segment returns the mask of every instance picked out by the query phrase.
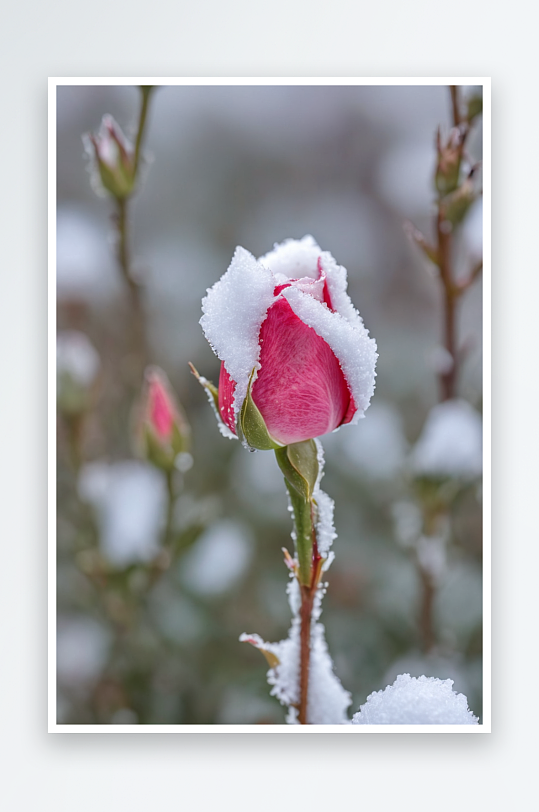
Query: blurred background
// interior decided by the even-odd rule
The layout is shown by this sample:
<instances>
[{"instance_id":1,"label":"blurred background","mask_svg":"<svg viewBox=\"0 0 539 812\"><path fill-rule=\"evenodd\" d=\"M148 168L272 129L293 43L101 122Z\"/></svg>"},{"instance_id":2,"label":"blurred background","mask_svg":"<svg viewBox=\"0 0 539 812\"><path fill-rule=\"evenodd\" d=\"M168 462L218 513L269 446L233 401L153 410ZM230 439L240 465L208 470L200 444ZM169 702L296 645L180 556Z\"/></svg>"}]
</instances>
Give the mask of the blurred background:
<instances>
[{"instance_id":1,"label":"blurred background","mask_svg":"<svg viewBox=\"0 0 539 812\"><path fill-rule=\"evenodd\" d=\"M171 549L162 549L167 510L167 483L162 471L138 456L133 437L133 409L143 387L143 368L133 339L131 303L115 258L113 202L93 192L81 135L98 130L103 114L110 113L129 136L139 115L140 93L136 87L62 86L57 91L58 492L58 722L68 724L283 724L286 710L268 692L265 661L256 650L237 641L241 632L256 632L270 642L286 637L290 621L282 547L292 548L284 483L271 452L248 453L239 443L222 438L203 390L189 371L188 361L217 385L220 368L198 325L204 293L226 270L238 244L258 257L286 238L310 234L348 270L350 296L378 345L377 389L364 421L323 438L327 465L322 487L335 501L336 540L322 620L337 675L353 697L350 712L402 673L450 678L476 715L482 712L481 349L481 278L461 297L456 332L463 355L454 407L440 415L438 376L446 360L442 348L442 295L435 271L402 227L408 219L434 240L436 129L447 135L452 122L449 88L392 86L159 87L151 96L144 147L143 179L130 208L132 266L141 284L149 359L165 371L191 425L190 458L175 475ZM482 206L478 198L455 237L455 272L463 278L482 252ZM481 158L481 116L475 120L467 145L471 163ZM462 88L463 100L481 88Z\"/></svg>"}]
</instances>

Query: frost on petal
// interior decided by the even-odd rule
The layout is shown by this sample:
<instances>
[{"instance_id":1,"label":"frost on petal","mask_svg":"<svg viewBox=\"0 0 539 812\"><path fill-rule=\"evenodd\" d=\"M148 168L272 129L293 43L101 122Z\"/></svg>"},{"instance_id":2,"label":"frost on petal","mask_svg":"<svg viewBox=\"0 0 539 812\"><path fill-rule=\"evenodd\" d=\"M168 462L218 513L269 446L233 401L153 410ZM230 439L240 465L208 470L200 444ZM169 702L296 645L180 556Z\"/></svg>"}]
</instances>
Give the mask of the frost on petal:
<instances>
[{"instance_id":1,"label":"frost on petal","mask_svg":"<svg viewBox=\"0 0 539 812\"><path fill-rule=\"evenodd\" d=\"M321 612L321 601L326 586L319 588L313 613L313 621L311 635L311 651L309 675L309 690L307 716L308 724L344 724L348 722L346 710L351 703L351 695L343 687L333 670L333 663L329 654L324 635L324 626L316 621ZM299 703L300 649L300 620L299 615L300 601L298 584L294 577L288 588L289 600L293 615L291 627L287 638L277 643L266 643L256 635L242 635L240 640L249 642L264 652L267 658L267 652L278 659L278 664L270 668L267 675L268 683L272 686L271 695L276 697L283 705L288 706L287 722L292 724L297 723L297 711L296 707Z\"/></svg>"},{"instance_id":2,"label":"frost on petal","mask_svg":"<svg viewBox=\"0 0 539 812\"><path fill-rule=\"evenodd\" d=\"M206 337L219 359L223 361L230 376L236 383L234 406L234 412L237 414L245 398L249 380L253 367L259 368L259 334L261 325L273 300L274 280L271 272L258 263L254 257L244 249L238 246L226 274L210 288L202 303L203 315L200 322Z\"/></svg>"},{"instance_id":3,"label":"frost on petal","mask_svg":"<svg viewBox=\"0 0 539 812\"><path fill-rule=\"evenodd\" d=\"M355 423L364 415L374 391L375 383L375 368L377 356L376 343L370 336L361 321L352 323L338 313L330 311L328 307L293 287L288 287L282 291L282 296L286 298L295 314L325 340L339 361L357 408L350 423Z\"/></svg>"},{"instance_id":4,"label":"frost on petal","mask_svg":"<svg viewBox=\"0 0 539 812\"><path fill-rule=\"evenodd\" d=\"M306 235L300 240L288 239L279 244L275 244L273 250L260 257L258 261L273 272L276 282L281 284L289 279L300 279L305 276L316 280L319 274L318 261L322 251L312 236Z\"/></svg>"},{"instance_id":5,"label":"frost on petal","mask_svg":"<svg viewBox=\"0 0 539 812\"><path fill-rule=\"evenodd\" d=\"M330 295L334 310L342 316L358 330L364 329L363 322L359 313L354 306L347 292L347 270L342 266L338 265L332 255L328 252L322 252L321 257L321 266L325 272Z\"/></svg>"},{"instance_id":6,"label":"frost on petal","mask_svg":"<svg viewBox=\"0 0 539 812\"><path fill-rule=\"evenodd\" d=\"M477 725L478 720L468 708L467 699L463 694L457 694L452 690L453 680L422 676L418 678L412 677L407 673L397 677L394 683L383 690L371 694L353 717L352 724L388 724L397 725L412 724Z\"/></svg>"},{"instance_id":7,"label":"frost on petal","mask_svg":"<svg viewBox=\"0 0 539 812\"><path fill-rule=\"evenodd\" d=\"M410 463L413 473L419 476L444 477L452 477L466 479L474 479L482 474L482 420L480 415L467 401L456 399L446 401L434 407L430 412L421 434L411 454Z\"/></svg>"}]
</instances>

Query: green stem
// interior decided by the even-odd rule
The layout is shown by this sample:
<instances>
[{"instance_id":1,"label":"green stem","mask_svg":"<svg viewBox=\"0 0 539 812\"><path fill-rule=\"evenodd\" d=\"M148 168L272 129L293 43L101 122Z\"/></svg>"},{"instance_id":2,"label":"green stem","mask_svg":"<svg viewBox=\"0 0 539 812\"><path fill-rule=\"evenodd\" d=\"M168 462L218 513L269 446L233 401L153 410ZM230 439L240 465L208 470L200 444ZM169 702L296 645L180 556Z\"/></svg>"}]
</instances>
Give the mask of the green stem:
<instances>
[{"instance_id":1,"label":"green stem","mask_svg":"<svg viewBox=\"0 0 539 812\"><path fill-rule=\"evenodd\" d=\"M175 499L174 478L174 471L170 469L166 471L167 499L167 507L166 520L164 534L164 546L168 548L171 544L172 540L171 536L173 523Z\"/></svg>"},{"instance_id":2,"label":"green stem","mask_svg":"<svg viewBox=\"0 0 539 812\"><path fill-rule=\"evenodd\" d=\"M285 483L287 487L292 505L294 517L294 522L296 537L296 548L298 557L299 569L299 581L301 586L310 586L312 569L313 547L312 502L301 497L285 478Z\"/></svg>"},{"instance_id":3,"label":"green stem","mask_svg":"<svg viewBox=\"0 0 539 812\"><path fill-rule=\"evenodd\" d=\"M149 101L152 91L154 90L154 86L140 86L142 99L135 145L134 166L135 164L135 175L138 171L141 146L146 123Z\"/></svg>"},{"instance_id":4,"label":"green stem","mask_svg":"<svg viewBox=\"0 0 539 812\"><path fill-rule=\"evenodd\" d=\"M116 224L118 235L117 257L121 272L129 292L132 314L132 325L134 345L143 365L145 365L147 357L147 349L146 328L143 304L142 287L133 275L129 243L129 203L131 196L116 199ZM142 98L135 143L134 163L135 167L135 190L140 160L141 150L147 119L149 102L153 86L141 86L141 92Z\"/></svg>"},{"instance_id":5,"label":"green stem","mask_svg":"<svg viewBox=\"0 0 539 812\"><path fill-rule=\"evenodd\" d=\"M298 561L298 569L297 576L300 588L301 601L300 612L300 664L298 720L300 724L308 724L308 698L311 644L312 620L312 610L320 576L321 562L317 547L315 525L315 503L312 497L308 498L301 495L285 476L285 482L289 493L294 515L295 543Z\"/></svg>"}]
</instances>

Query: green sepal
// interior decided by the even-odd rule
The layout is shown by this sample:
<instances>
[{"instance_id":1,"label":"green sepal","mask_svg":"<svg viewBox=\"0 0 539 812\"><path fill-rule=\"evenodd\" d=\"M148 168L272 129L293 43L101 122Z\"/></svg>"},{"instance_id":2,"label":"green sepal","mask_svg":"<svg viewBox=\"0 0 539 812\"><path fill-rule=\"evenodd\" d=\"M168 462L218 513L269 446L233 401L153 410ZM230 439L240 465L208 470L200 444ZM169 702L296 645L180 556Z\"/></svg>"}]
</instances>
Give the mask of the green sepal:
<instances>
[{"instance_id":1,"label":"green sepal","mask_svg":"<svg viewBox=\"0 0 539 812\"><path fill-rule=\"evenodd\" d=\"M310 439L283 447L275 451L276 459L287 482L304 500L311 501L319 472L319 466L317 448L314 440Z\"/></svg>"},{"instance_id":2,"label":"green sepal","mask_svg":"<svg viewBox=\"0 0 539 812\"><path fill-rule=\"evenodd\" d=\"M268 431L264 420L252 397L251 392L256 370L254 367L249 380L246 396L242 405L238 419L237 428L238 437L245 440L250 447L259 450L276 450L284 447L273 439Z\"/></svg>"},{"instance_id":3,"label":"green sepal","mask_svg":"<svg viewBox=\"0 0 539 812\"><path fill-rule=\"evenodd\" d=\"M170 444L176 457L180 454L188 452L190 447L190 428L188 423L178 406L176 406L175 418L174 421L170 440Z\"/></svg>"},{"instance_id":4,"label":"green sepal","mask_svg":"<svg viewBox=\"0 0 539 812\"><path fill-rule=\"evenodd\" d=\"M157 467L163 470L173 470L174 464L177 454L168 443L164 444L157 438L152 430L148 425L144 425L143 430L144 454L147 460Z\"/></svg>"},{"instance_id":5,"label":"green sepal","mask_svg":"<svg viewBox=\"0 0 539 812\"><path fill-rule=\"evenodd\" d=\"M128 197L132 193L135 183L135 176L132 170L123 166L119 157L116 167L112 168L100 159L98 154L96 158L102 185L111 195L119 199Z\"/></svg>"}]
</instances>

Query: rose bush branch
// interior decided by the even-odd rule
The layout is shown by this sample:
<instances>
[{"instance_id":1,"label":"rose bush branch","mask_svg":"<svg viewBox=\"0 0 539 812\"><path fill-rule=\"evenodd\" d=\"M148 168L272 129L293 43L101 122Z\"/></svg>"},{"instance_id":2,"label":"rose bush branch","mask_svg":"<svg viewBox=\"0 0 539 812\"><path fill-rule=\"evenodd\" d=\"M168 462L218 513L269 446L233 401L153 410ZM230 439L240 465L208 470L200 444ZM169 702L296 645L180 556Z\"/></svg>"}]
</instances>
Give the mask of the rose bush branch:
<instances>
[{"instance_id":1,"label":"rose bush branch","mask_svg":"<svg viewBox=\"0 0 539 812\"><path fill-rule=\"evenodd\" d=\"M97 193L111 196L115 203L115 212L114 219L117 235L117 261L129 295L132 316L132 325L134 345L143 364L147 361L147 342L142 287L133 270L130 249L130 223L129 216L130 202L140 183L140 171L143 141L146 129L149 103L154 86L140 86L141 104L136 129L134 146L126 137L111 115L104 115L98 135L90 134L83 139L92 161L92 183Z\"/></svg>"},{"instance_id":2,"label":"rose bush branch","mask_svg":"<svg viewBox=\"0 0 539 812\"><path fill-rule=\"evenodd\" d=\"M318 437L345 424L354 424L364 415L374 390L376 347L347 294L346 270L337 264L330 253L322 251L312 237L284 242L258 260L242 248L237 248L227 273L211 288L203 302L202 327L211 346L222 362L218 388L192 370L208 393L223 435L239 439L249 450L273 450L284 477L294 521L295 557L286 556L292 580L288 595L293 615L289 638L276 644L264 644L257 635L242 636L265 653L271 668L268 677L274 693L290 710L288 720L303 723L342 721L350 699L333 672L321 624L317 623L325 588L320 579L331 563L330 547L334 538L332 501L318 488L323 471L323 452Z\"/></svg>"},{"instance_id":3,"label":"rose bush branch","mask_svg":"<svg viewBox=\"0 0 539 812\"><path fill-rule=\"evenodd\" d=\"M466 143L474 122L482 110L480 97L471 96L464 111L459 86L450 86L452 117L452 128L444 140L439 128L436 137L437 160L434 181L436 196L435 241L432 245L423 234L410 223L405 224L407 233L437 268L441 291L443 317L442 338L445 355L438 368L439 401L452 403L457 396L458 378L464 353L460 346L457 331L457 318L460 301L482 271L482 260L476 261L462 281L458 281L454 259L454 239L456 231L464 221L471 206L480 195L475 179L477 167L471 163L466 153ZM430 651L436 642L433 615L439 572L431 572L431 557L416 555L416 565L421 585L421 606L419 614L419 622L424 651ZM425 483L416 479L414 485L422 506L425 528L431 526L432 501L440 502L439 495L446 492L436 481L425 489ZM436 544L442 535L427 529L417 543ZM444 527L449 513L449 502L443 498L436 510Z\"/></svg>"},{"instance_id":4,"label":"rose bush branch","mask_svg":"<svg viewBox=\"0 0 539 812\"><path fill-rule=\"evenodd\" d=\"M446 401L456 396L460 361L460 353L457 334L457 316L460 299L473 283L481 271L483 262L477 262L470 270L464 282L457 282L453 254L455 232L464 220L471 206L482 193L476 187L476 166L464 167L467 162L466 143L474 121L481 111L480 98L473 96L468 100L466 112L463 110L459 86L450 86L453 126L445 140L439 129L436 137L437 161L434 182L436 194L435 243L431 244L412 224L406 223L407 233L437 267L441 286L443 306L443 344L447 354L448 362L439 374L440 401Z\"/></svg>"}]
</instances>

